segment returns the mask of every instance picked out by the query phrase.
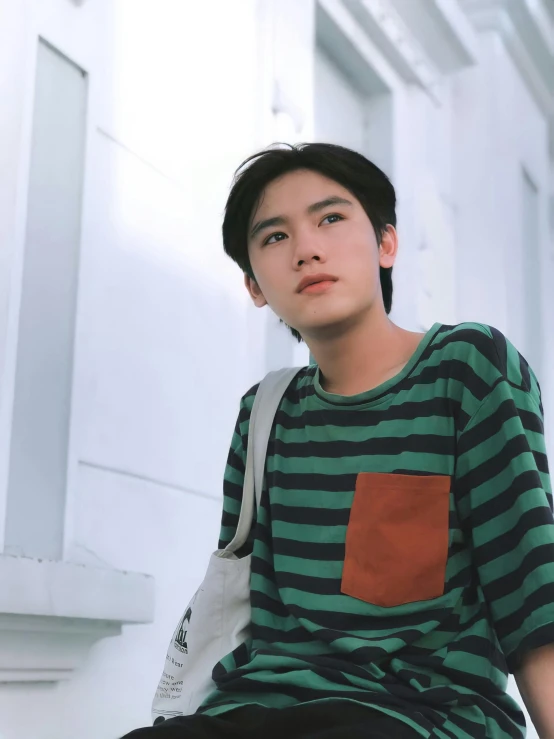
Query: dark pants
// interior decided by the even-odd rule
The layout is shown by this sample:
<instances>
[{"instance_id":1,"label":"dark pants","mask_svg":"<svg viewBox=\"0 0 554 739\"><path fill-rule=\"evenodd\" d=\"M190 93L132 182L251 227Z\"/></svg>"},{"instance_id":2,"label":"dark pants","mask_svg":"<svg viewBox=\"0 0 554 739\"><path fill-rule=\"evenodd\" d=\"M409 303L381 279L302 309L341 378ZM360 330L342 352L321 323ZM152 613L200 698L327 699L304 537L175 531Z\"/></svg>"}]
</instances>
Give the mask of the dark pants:
<instances>
[{"instance_id":1,"label":"dark pants","mask_svg":"<svg viewBox=\"0 0 554 739\"><path fill-rule=\"evenodd\" d=\"M402 721L370 708L347 702L340 703L308 704L279 709L251 705L235 709L218 717L212 717L196 714L169 719L154 726L137 729L125 735L122 739L415 739L422 736Z\"/></svg>"}]
</instances>

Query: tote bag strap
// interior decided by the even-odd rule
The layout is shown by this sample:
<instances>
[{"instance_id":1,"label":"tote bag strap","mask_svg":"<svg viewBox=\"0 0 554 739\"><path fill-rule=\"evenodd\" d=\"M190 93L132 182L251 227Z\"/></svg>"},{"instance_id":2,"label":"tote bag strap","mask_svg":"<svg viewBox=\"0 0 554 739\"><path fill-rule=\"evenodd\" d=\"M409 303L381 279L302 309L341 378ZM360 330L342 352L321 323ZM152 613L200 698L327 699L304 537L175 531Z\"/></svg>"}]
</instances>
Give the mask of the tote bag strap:
<instances>
[{"instance_id":1,"label":"tote bag strap","mask_svg":"<svg viewBox=\"0 0 554 739\"><path fill-rule=\"evenodd\" d=\"M259 384L250 416L246 465L240 514L235 536L224 551L234 552L241 548L247 539L251 528L255 503L259 508L261 497L266 456L269 437L276 412L284 393L294 377L303 367L289 367L269 372Z\"/></svg>"}]
</instances>

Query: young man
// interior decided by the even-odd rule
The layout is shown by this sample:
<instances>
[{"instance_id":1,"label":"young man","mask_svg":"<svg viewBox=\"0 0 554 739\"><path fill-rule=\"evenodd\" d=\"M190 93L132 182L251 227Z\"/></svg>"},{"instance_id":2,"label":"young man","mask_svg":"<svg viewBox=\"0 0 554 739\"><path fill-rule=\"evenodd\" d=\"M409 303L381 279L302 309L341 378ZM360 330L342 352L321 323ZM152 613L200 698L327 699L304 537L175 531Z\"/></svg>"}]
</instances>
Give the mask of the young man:
<instances>
[{"instance_id":1,"label":"young man","mask_svg":"<svg viewBox=\"0 0 554 739\"><path fill-rule=\"evenodd\" d=\"M220 737L361 738L514 739L525 736L525 719L518 705L506 692L508 672L514 673L541 739L554 738L554 527L551 489L545 450L540 388L532 369L501 332L484 324L435 325L424 334L403 330L389 319L392 297L391 274L398 250L394 189L384 173L358 153L324 143L263 151L245 162L229 196L223 228L224 249L244 271L246 287L256 307L270 306L298 339L306 341L317 364L304 367L286 390L276 415L268 445L264 491L248 547L252 552L252 639L214 666L216 688L195 714L131 733L128 737ZM240 508L250 416L257 384L243 396L225 473L221 549L232 539Z\"/></svg>"}]
</instances>

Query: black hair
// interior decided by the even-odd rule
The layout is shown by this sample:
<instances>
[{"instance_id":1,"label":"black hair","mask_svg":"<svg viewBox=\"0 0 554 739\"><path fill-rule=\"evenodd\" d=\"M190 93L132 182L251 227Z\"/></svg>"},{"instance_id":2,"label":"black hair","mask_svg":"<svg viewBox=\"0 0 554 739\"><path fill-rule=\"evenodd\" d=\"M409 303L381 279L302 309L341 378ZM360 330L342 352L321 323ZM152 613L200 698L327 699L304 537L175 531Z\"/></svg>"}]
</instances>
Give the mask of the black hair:
<instances>
[{"instance_id":1,"label":"black hair","mask_svg":"<svg viewBox=\"0 0 554 739\"><path fill-rule=\"evenodd\" d=\"M313 170L339 183L357 198L372 224L379 245L388 224L396 227L396 197L394 187L384 172L360 153L341 146L324 143L303 143L295 145L276 144L247 158L236 170L231 190L226 205L222 229L224 252L234 260L245 273L255 280L248 253L248 231L251 218L267 186L282 175L300 169ZM386 314L390 313L392 305L392 268L380 268L380 280ZM299 343L303 339L299 332L285 323Z\"/></svg>"}]
</instances>

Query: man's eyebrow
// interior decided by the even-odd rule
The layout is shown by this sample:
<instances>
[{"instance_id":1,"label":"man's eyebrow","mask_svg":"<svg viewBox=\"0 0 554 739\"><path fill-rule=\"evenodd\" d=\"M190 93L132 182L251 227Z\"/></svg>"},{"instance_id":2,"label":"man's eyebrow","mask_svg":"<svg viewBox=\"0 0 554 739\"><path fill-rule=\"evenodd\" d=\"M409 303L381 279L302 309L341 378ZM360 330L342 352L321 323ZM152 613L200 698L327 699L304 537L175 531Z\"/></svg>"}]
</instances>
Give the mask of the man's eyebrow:
<instances>
[{"instance_id":1,"label":"man's eyebrow","mask_svg":"<svg viewBox=\"0 0 554 739\"><path fill-rule=\"evenodd\" d=\"M317 202L311 205L306 209L309 214L321 211L332 205L344 205L353 206L352 202L344 198L337 196L333 196Z\"/></svg>"},{"instance_id":2,"label":"man's eyebrow","mask_svg":"<svg viewBox=\"0 0 554 739\"><path fill-rule=\"evenodd\" d=\"M344 198L337 196L332 196L312 204L307 209L307 213L312 214L323 210L332 205L342 205L353 206L352 202ZM275 226L286 225L287 219L281 215L267 219L261 220L254 225L250 233L250 238L252 239L262 230Z\"/></svg>"},{"instance_id":3,"label":"man's eyebrow","mask_svg":"<svg viewBox=\"0 0 554 739\"><path fill-rule=\"evenodd\" d=\"M287 219L281 216L276 216L278 217L274 217L260 221L254 225L250 233L250 238L252 239L261 231L268 228L275 226L284 225L287 223Z\"/></svg>"}]
</instances>

